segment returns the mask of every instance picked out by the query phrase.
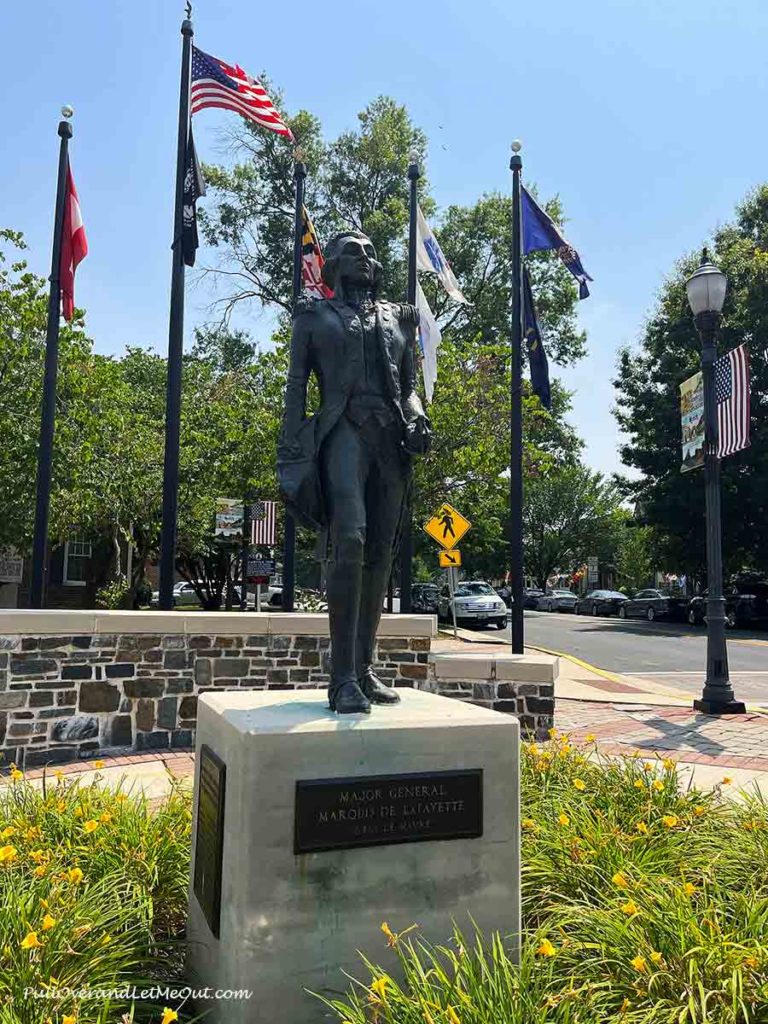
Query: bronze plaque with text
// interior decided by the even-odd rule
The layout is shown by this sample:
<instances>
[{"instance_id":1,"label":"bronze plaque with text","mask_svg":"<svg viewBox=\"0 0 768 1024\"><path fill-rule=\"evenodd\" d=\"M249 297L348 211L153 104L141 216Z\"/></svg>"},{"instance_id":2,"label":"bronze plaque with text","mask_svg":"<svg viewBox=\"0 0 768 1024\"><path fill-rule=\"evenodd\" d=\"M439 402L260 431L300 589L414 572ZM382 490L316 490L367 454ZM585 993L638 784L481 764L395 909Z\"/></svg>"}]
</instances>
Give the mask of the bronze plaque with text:
<instances>
[{"instance_id":1,"label":"bronze plaque with text","mask_svg":"<svg viewBox=\"0 0 768 1024\"><path fill-rule=\"evenodd\" d=\"M219 938L220 922L226 764L204 743L199 754L198 796L193 890L214 936Z\"/></svg>"},{"instance_id":2,"label":"bronze plaque with text","mask_svg":"<svg viewBox=\"0 0 768 1024\"><path fill-rule=\"evenodd\" d=\"M460 770L301 781L296 782L294 853L300 853L398 843L480 837L483 829L483 769Z\"/></svg>"}]
</instances>

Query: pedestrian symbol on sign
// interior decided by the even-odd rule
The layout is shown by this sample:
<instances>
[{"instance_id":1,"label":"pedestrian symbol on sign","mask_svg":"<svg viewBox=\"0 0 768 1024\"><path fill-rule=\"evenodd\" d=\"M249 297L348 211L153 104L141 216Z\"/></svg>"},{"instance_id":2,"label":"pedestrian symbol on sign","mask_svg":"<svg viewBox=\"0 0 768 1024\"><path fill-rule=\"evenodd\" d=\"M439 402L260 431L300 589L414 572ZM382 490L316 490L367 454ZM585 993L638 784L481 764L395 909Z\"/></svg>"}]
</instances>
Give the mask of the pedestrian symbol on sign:
<instances>
[{"instance_id":1,"label":"pedestrian symbol on sign","mask_svg":"<svg viewBox=\"0 0 768 1024\"><path fill-rule=\"evenodd\" d=\"M455 547L464 535L471 527L470 521L466 519L453 507L447 503L443 503L435 514L423 527L426 533L446 549L451 549Z\"/></svg>"}]
</instances>

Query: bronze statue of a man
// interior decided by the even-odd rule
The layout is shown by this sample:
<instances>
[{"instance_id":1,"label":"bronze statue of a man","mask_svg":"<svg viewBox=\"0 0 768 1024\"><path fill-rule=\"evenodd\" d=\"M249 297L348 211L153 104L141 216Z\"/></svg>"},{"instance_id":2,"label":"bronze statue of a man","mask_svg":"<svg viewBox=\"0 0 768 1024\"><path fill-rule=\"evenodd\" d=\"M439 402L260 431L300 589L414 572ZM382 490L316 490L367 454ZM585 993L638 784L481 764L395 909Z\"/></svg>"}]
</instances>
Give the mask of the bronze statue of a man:
<instances>
[{"instance_id":1,"label":"bronze statue of a man","mask_svg":"<svg viewBox=\"0 0 768 1024\"><path fill-rule=\"evenodd\" d=\"M278 474L285 503L300 522L322 531L323 556L327 557L327 590L331 644L330 708L339 713L369 713L371 703L390 704L399 702L398 692L379 681L372 668L375 641L410 481L412 456L427 452L430 439L429 423L415 388L415 339L419 313L413 306L376 299L382 268L369 237L354 229L335 236L327 246L323 277L335 296L330 299L300 299L295 308L284 416L278 450ZM314 415L307 417L307 387L313 372L319 385L320 407Z\"/></svg>"}]
</instances>

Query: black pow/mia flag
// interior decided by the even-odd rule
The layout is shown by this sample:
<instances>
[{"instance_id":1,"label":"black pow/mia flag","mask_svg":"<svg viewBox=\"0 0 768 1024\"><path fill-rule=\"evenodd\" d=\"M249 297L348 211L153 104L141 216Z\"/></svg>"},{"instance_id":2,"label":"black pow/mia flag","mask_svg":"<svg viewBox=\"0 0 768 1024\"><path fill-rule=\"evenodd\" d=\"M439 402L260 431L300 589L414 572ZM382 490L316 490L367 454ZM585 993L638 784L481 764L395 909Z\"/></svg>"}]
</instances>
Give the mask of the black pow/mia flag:
<instances>
[{"instance_id":1,"label":"black pow/mia flag","mask_svg":"<svg viewBox=\"0 0 768 1024\"><path fill-rule=\"evenodd\" d=\"M205 185L197 158L191 126L190 126L187 143L183 189L182 214L182 231L181 238L183 261L187 266L192 267L195 263L196 253L199 243L197 226L196 203L197 199L205 194Z\"/></svg>"}]
</instances>

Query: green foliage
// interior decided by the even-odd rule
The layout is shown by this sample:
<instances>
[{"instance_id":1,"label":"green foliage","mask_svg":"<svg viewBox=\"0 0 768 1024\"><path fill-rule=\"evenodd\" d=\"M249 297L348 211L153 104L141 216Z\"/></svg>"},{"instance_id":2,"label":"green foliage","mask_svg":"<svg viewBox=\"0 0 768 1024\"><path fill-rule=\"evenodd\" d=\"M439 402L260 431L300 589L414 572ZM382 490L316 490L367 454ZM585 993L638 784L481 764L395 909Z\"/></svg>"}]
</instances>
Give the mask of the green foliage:
<instances>
[{"instance_id":1,"label":"green foliage","mask_svg":"<svg viewBox=\"0 0 768 1024\"><path fill-rule=\"evenodd\" d=\"M545 1024L761 1024L768 1001L768 810L762 799L725 800L720 787L710 795L680 788L675 762L604 758L598 752L574 750L564 736L544 746L527 745L523 760L523 935L520 962L516 965L508 939L497 935L467 939L457 930L451 944L438 947L416 937L408 921L391 923L403 932L383 926L395 960L362 959L364 980L356 981L345 998L325 1002L347 1024Z\"/></svg>"},{"instance_id":2,"label":"green foliage","mask_svg":"<svg viewBox=\"0 0 768 1024\"><path fill-rule=\"evenodd\" d=\"M653 575L655 564L655 536L653 528L646 526L639 526L626 521L618 536L615 557L615 566L618 585L631 592L653 585Z\"/></svg>"},{"instance_id":3,"label":"green foliage","mask_svg":"<svg viewBox=\"0 0 768 1024\"><path fill-rule=\"evenodd\" d=\"M616 382L618 423L630 439L622 448L622 460L642 475L625 483L626 492L637 504L638 518L656 528L661 555L666 566L702 578L705 570L704 509L703 472L680 473L681 443L679 385L699 368L700 345L685 294L685 280L700 262L698 252L681 258L663 287L657 306L647 323L640 351L621 351ZM735 221L717 230L710 256L729 278L719 347L722 353L744 342L749 343L751 366L752 447L722 461L723 552L727 571L765 568L765 552L768 547L768 519L764 513L768 497L768 354L764 341L768 327L768 186L760 186L737 208Z\"/></svg>"},{"instance_id":4,"label":"green foliage","mask_svg":"<svg viewBox=\"0 0 768 1024\"><path fill-rule=\"evenodd\" d=\"M126 1010L137 1020L158 1020L162 1008L143 1001L133 1007L128 999L103 1000L97 990L143 987L180 974L182 947L177 941L186 914L191 818L188 795L174 783L170 795L151 811L146 798L103 788L99 781L87 786L66 784L64 778L48 779L42 790L20 780L0 788L0 1022L38 1024L72 1015L81 1024L97 1024L119 1020ZM54 990L51 998L36 998L26 990ZM92 997L77 998L64 990L93 990Z\"/></svg>"},{"instance_id":5,"label":"green foliage","mask_svg":"<svg viewBox=\"0 0 768 1024\"><path fill-rule=\"evenodd\" d=\"M589 556L599 550L616 517L620 499L615 485L579 463L559 465L531 477L527 485L524 525L525 568L542 588L555 570L569 574L584 564Z\"/></svg>"}]
</instances>

